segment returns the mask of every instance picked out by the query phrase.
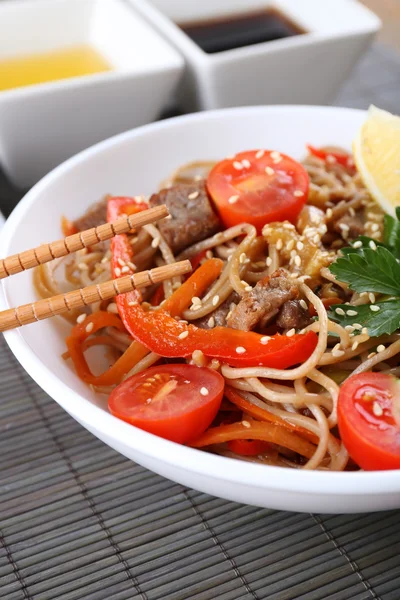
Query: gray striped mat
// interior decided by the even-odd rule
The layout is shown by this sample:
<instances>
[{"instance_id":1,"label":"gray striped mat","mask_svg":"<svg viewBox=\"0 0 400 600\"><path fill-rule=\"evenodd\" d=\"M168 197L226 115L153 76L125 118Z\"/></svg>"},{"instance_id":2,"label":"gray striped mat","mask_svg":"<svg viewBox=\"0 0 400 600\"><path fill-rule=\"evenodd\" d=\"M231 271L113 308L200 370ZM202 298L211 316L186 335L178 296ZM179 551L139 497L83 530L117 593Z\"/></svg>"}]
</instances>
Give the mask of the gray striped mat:
<instances>
[{"instance_id":1,"label":"gray striped mat","mask_svg":"<svg viewBox=\"0 0 400 600\"><path fill-rule=\"evenodd\" d=\"M400 525L399 512L339 516L294 514L244 506L217 499L170 482L125 459L93 437L50 400L23 371L0 338L0 599L13 600L257 600L400 600ZM400 93L400 61L398 56L377 46L368 55L338 100L343 105L365 106L371 102L395 111ZM18 196L0 185L0 200L4 203ZM392 88L396 77L398 87Z\"/></svg>"}]
</instances>

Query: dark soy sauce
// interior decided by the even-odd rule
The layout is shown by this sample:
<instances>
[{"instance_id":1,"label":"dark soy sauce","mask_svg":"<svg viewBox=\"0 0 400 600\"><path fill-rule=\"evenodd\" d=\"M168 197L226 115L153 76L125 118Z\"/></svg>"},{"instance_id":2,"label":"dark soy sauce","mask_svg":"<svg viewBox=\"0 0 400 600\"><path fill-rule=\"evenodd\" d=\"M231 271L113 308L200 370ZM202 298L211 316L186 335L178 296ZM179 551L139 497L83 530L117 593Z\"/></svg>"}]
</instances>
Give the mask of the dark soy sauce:
<instances>
[{"instance_id":1,"label":"dark soy sauce","mask_svg":"<svg viewBox=\"0 0 400 600\"><path fill-rule=\"evenodd\" d=\"M232 49L293 36L305 33L305 31L283 14L273 9L262 11L232 16L207 21L182 24L178 26L206 53L215 53Z\"/></svg>"}]
</instances>

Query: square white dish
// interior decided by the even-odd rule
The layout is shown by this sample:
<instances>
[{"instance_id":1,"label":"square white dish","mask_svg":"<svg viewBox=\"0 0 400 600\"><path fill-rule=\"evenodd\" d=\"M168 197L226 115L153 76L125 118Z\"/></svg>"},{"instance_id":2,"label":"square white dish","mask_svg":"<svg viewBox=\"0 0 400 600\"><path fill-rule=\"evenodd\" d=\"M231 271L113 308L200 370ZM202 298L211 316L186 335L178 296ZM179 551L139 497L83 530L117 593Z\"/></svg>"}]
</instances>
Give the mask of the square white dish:
<instances>
[{"instance_id":1,"label":"square white dish","mask_svg":"<svg viewBox=\"0 0 400 600\"><path fill-rule=\"evenodd\" d=\"M112 71L0 91L0 164L15 185L22 187L30 186L55 166L75 153L109 136L154 120L167 104L183 70L183 60L177 51L137 14L121 0L8 0L0 3L0 60L86 44L97 50L113 66Z\"/></svg>"},{"instance_id":2,"label":"square white dish","mask_svg":"<svg viewBox=\"0 0 400 600\"><path fill-rule=\"evenodd\" d=\"M181 52L185 59L186 67L179 98L185 110L222 108L235 106L283 103L314 104L326 104L332 101L339 88L380 27L380 21L375 15L355 0L258 0L204 0L200 3L181 0L127 0L139 11ZM300 35L211 54L204 52L177 24L183 25L231 16L254 13L269 8L276 9L307 32Z\"/></svg>"}]
</instances>

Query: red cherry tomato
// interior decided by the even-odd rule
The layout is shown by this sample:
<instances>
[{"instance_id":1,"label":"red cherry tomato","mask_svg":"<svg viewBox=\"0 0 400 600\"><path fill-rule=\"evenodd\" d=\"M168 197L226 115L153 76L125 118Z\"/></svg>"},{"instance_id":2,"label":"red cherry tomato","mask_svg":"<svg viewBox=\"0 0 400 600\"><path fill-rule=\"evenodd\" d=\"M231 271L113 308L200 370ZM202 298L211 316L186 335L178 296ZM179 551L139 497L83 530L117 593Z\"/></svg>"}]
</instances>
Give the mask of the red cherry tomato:
<instances>
[{"instance_id":1,"label":"red cherry tomato","mask_svg":"<svg viewBox=\"0 0 400 600\"><path fill-rule=\"evenodd\" d=\"M338 404L338 422L340 435L352 459L362 468L366 470L377 470L400 469L400 428L394 419L393 412L394 404L400 401L400 389L399 380L390 375L379 373L363 373L348 378L341 387Z\"/></svg>"},{"instance_id":2,"label":"red cherry tomato","mask_svg":"<svg viewBox=\"0 0 400 600\"><path fill-rule=\"evenodd\" d=\"M254 456L262 454L266 452L270 448L270 444L261 440L251 440L239 439L237 440L232 440L228 442L228 448L234 453L243 456Z\"/></svg>"},{"instance_id":3,"label":"red cherry tomato","mask_svg":"<svg viewBox=\"0 0 400 600\"><path fill-rule=\"evenodd\" d=\"M209 427L218 412L222 399L224 387L224 379L219 373L213 370L185 364L167 364L153 367L131 377L116 387L112 392L109 398L108 404L110 412L117 417L139 428L169 440L184 444L198 437Z\"/></svg>"},{"instance_id":4,"label":"red cherry tomato","mask_svg":"<svg viewBox=\"0 0 400 600\"><path fill-rule=\"evenodd\" d=\"M242 152L230 159L226 159L216 164L209 174L207 180L208 191L215 203L224 225L228 227L245 222L255 225L260 233L265 223L288 220L294 223L307 199L309 184L309 177L303 166L288 156L277 152L261 150Z\"/></svg>"}]
</instances>

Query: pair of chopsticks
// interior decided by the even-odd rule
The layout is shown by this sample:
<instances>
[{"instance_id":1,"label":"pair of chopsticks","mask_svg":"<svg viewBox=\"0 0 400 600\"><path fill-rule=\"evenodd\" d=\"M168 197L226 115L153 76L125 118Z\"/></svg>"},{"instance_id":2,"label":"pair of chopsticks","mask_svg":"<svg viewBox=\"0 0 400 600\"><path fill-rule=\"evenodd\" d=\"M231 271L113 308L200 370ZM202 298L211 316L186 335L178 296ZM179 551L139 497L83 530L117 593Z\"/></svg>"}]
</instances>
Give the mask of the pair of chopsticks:
<instances>
[{"instance_id":1,"label":"pair of chopsticks","mask_svg":"<svg viewBox=\"0 0 400 600\"><path fill-rule=\"evenodd\" d=\"M126 293L137 288L143 288L186 273L190 272L192 268L190 261L186 260L171 265L167 265L138 273L124 276L114 280L93 285L7 310L0 312L0 332L12 329L86 306L99 301L110 299L116 295ZM164 204L132 215L125 215L113 222L104 224L72 235L60 240L40 246L0 260L0 279L19 273L50 261L110 239L116 235L127 233L144 225L152 223L168 216L168 209Z\"/></svg>"}]
</instances>

